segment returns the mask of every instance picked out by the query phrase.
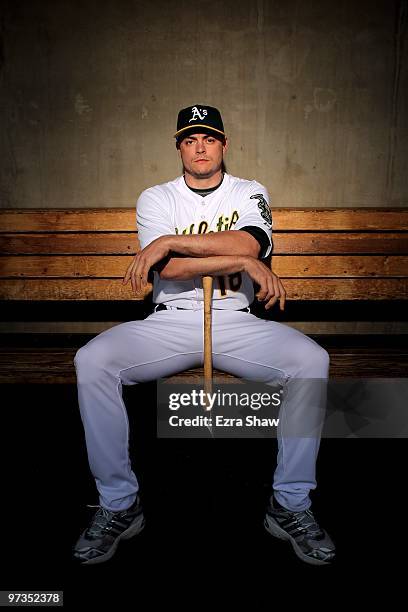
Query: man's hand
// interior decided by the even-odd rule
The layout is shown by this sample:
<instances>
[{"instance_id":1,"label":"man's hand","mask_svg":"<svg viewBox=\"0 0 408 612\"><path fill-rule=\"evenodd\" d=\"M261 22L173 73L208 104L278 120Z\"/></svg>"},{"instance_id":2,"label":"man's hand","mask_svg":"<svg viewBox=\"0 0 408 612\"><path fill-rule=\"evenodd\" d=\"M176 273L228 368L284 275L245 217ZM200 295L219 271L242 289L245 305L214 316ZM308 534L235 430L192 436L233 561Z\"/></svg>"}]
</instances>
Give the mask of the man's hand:
<instances>
[{"instance_id":1,"label":"man's hand","mask_svg":"<svg viewBox=\"0 0 408 612\"><path fill-rule=\"evenodd\" d=\"M259 301L266 302L265 309L269 309L279 300L281 311L285 308L286 292L280 279L263 263L254 257L248 255L241 257L221 256L205 258L193 258L199 267L201 262L203 269L199 270L194 269L191 273L191 277L199 274L221 274L242 271L246 271L253 281L260 286L256 296ZM151 268L160 261L167 257L172 250L172 235L159 237L138 253L129 266L123 280L123 284L127 284L130 279L134 293L141 293L147 282L148 274ZM191 261L187 260L183 265L189 264L191 268Z\"/></svg>"},{"instance_id":2,"label":"man's hand","mask_svg":"<svg viewBox=\"0 0 408 612\"><path fill-rule=\"evenodd\" d=\"M165 235L158 238L153 241L136 255L127 270L123 280L123 284L126 284L131 281L132 288L135 293L140 293L146 285L149 271L155 264L167 256L170 250L169 245L169 240L170 236Z\"/></svg>"},{"instance_id":3,"label":"man's hand","mask_svg":"<svg viewBox=\"0 0 408 612\"><path fill-rule=\"evenodd\" d=\"M284 287L278 276L271 271L264 263L252 257L244 257L244 271L248 273L252 280L256 282L260 287L256 295L258 301L266 302L265 309L268 310L279 300L280 306L280 310L284 310L286 295Z\"/></svg>"}]
</instances>

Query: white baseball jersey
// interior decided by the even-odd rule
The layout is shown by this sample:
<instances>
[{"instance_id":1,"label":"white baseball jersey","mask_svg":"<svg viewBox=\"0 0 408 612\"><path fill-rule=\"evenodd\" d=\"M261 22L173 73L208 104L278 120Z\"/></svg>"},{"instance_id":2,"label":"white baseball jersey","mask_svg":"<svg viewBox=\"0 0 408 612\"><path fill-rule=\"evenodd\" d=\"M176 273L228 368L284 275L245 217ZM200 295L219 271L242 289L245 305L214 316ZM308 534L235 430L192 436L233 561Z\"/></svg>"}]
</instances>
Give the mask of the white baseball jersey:
<instances>
[{"instance_id":1,"label":"white baseball jersey","mask_svg":"<svg viewBox=\"0 0 408 612\"><path fill-rule=\"evenodd\" d=\"M192 191L186 184L183 175L172 181L149 188L142 192L137 202L137 220L140 244L142 249L159 236L173 234L201 234L229 230L239 230L247 226L255 226L264 230L268 237L269 245L264 257L268 256L271 250L272 217L269 207L269 198L266 188L258 182L238 178L225 173L221 185L214 191L204 197ZM201 275L189 280L164 280L154 271L153 302L195 310L203 308L203 293ZM251 304L254 298L253 281L246 272L220 276L214 278L213 308L238 310Z\"/></svg>"}]
</instances>

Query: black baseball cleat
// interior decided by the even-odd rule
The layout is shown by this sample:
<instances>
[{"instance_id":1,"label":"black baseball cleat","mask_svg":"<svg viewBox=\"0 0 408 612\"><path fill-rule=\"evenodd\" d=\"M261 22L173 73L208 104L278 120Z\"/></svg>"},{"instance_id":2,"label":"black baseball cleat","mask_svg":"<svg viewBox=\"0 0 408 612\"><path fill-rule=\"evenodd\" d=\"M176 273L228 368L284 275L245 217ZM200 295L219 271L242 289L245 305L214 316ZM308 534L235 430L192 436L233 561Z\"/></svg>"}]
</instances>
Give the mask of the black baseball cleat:
<instances>
[{"instance_id":1,"label":"black baseball cleat","mask_svg":"<svg viewBox=\"0 0 408 612\"><path fill-rule=\"evenodd\" d=\"M74 559L82 565L87 565L101 563L110 559L116 551L120 540L128 539L140 533L143 529L145 525L145 520L138 495L131 508L117 512L112 512L100 506L87 506L98 508L93 517L90 525L81 535L74 548Z\"/></svg>"},{"instance_id":2,"label":"black baseball cleat","mask_svg":"<svg viewBox=\"0 0 408 612\"><path fill-rule=\"evenodd\" d=\"M277 538L290 541L297 556L304 562L315 565L328 565L332 563L335 557L335 546L328 534L319 526L310 509L298 512L292 512L282 507L272 496L268 507L264 521L264 525L267 531L272 535Z\"/></svg>"}]
</instances>

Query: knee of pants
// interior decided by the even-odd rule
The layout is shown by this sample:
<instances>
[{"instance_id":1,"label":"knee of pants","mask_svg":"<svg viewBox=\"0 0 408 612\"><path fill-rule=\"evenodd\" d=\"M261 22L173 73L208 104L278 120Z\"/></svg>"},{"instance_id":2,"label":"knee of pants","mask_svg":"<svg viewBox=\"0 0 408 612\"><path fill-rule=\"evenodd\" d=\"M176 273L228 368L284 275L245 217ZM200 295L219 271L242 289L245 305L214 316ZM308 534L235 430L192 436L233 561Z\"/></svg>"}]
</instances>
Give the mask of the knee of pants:
<instances>
[{"instance_id":1,"label":"knee of pants","mask_svg":"<svg viewBox=\"0 0 408 612\"><path fill-rule=\"evenodd\" d=\"M76 369L77 379L78 383L92 382L105 375L111 370L110 366L111 358L110 352L104 343L91 341L89 343L79 349L76 354L74 360L74 364Z\"/></svg>"},{"instance_id":2,"label":"knee of pants","mask_svg":"<svg viewBox=\"0 0 408 612\"><path fill-rule=\"evenodd\" d=\"M299 352L298 357L298 378L328 378L330 359L328 352L322 347L313 341L310 343L308 342L303 351Z\"/></svg>"}]
</instances>

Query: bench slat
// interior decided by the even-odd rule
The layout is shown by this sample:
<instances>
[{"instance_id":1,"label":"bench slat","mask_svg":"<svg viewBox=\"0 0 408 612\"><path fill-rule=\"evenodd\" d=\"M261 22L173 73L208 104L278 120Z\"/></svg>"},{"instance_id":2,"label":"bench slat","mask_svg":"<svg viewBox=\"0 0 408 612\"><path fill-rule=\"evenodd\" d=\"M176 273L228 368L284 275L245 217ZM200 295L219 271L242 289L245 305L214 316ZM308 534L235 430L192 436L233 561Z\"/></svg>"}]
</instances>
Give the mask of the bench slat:
<instances>
[{"instance_id":1,"label":"bench slat","mask_svg":"<svg viewBox=\"0 0 408 612\"><path fill-rule=\"evenodd\" d=\"M300 255L298 256L273 256L272 263L272 268L281 278L288 277L302 278L309 277L346 277L383 276L408 276L408 256L337 255L331 256ZM114 256L80 255L49 255L39 256L31 255L23 256L15 255L0 258L0 278L9 277L25 278L34 277L81 278L122 278L133 257L125 255Z\"/></svg>"},{"instance_id":2,"label":"bench slat","mask_svg":"<svg viewBox=\"0 0 408 612\"><path fill-rule=\"evenodd\" d=\"M151 286L147 287L145 295L133 296L129 285L123 286L120 279L11 279L3 280L0 285L0 299L5 300L141 300L150 292ZM284 283L289 299L300 300L360 300L364 299L381 300L408 299L408 278L398 279L393 278L319 279L307 279L285 279Z\"/></svg>"},{"instance_id":3,"label":"bench slat","mask_svg":"<svg viewBox=\"0 0 408 612\"><path fill-rule=\"evenodd\" d=\"M71 348L59 349L5 349L0 352L0 383L41 384L52 383L75 384L76 379L73 361L76 349ZM373 376L384 378L388 376L392 377L405 376L408 362L408 352L390 348L346 348L328 347L330 358L330 377L356 377L361 378ZM203 380L203 368L199 368L192 370L188 370L179 375L169 378L169 382L197 384ZM214 370L215 379L229 381L240 381L231 375Z\"/></svg>"},{"instance_id":4,"label":"bench slat","mask_svg":"<svg viewBox=\"0 0 408 612\"><path fill-rule=\"evenodd\" d=\"M6 234L0 235L0 253L6 254L132 254L138 251L140 247L136 233L71 233L69 234ZM408 234L402 232L386 233L294 233L280 234L275 233L273 239L275 255L284 254L356 254L360 253L373 254L408 254Z\"/></svg>"},{"instance_id":5,"label":"bench slat","mask_svg":"<svg viewBox=\"0 0 408 612\"><path fill-rule=\"evenodd\" d=\"M114 231L131 232L136 229L136 219L135 208L68 209L6 209L0 210L0 231L8 232L103 231ZM407 207L391 208L378 207L362 208L310 208L306 209L292 208L272 208L274 230L398 230L408 230L408 211Z\"/></svg>"}]
</instances>

